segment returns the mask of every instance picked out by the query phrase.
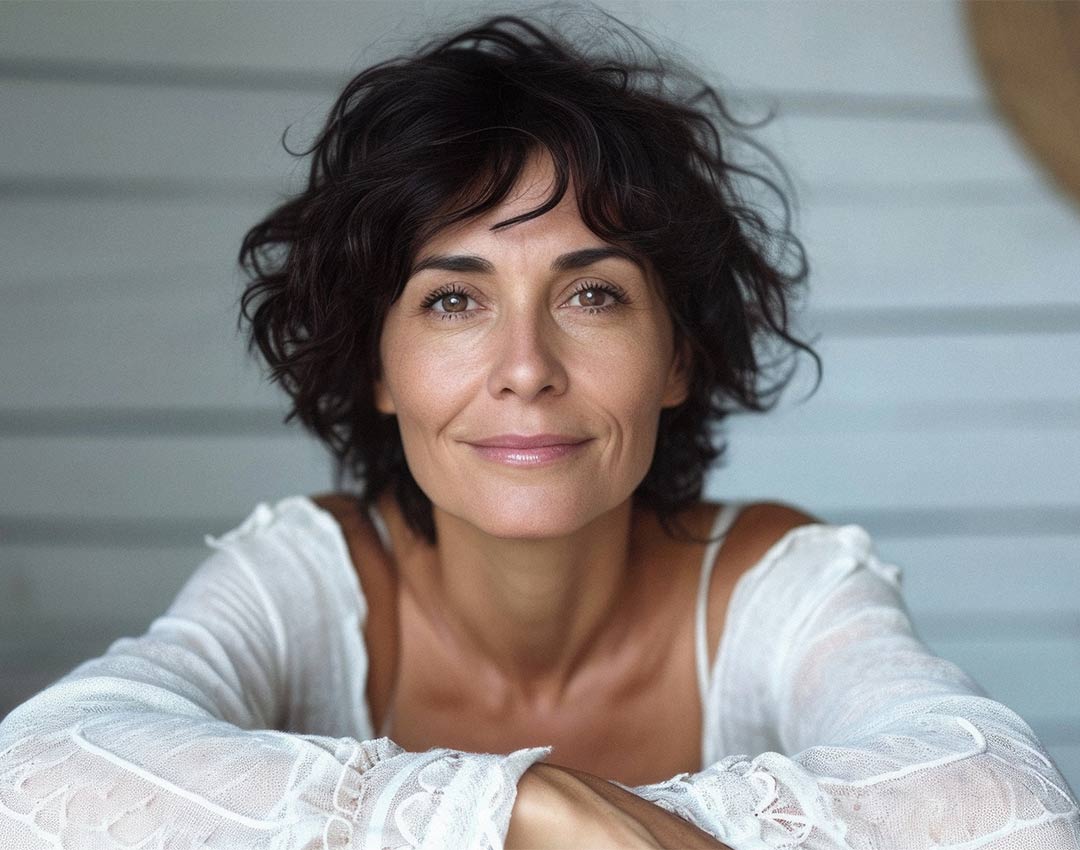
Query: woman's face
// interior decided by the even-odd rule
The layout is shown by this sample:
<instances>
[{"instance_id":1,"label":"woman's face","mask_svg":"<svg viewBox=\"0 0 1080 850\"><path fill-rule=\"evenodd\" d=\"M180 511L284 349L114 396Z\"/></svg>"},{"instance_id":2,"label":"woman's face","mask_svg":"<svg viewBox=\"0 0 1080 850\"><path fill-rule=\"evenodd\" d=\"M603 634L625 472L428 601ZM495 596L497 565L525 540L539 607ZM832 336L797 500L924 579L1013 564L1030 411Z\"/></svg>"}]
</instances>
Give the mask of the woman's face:
<instances>
[{"instance_id":1,"label":"woman's face","mask_svg":"<svg viewBox=\"0 0 1080 850\"><path fill-rule=\"evenodd\" d=\"M492 232L490 225L535 208L550 194L554 178L549 159L534 158L504 202L486 215L441 232L419 250L414 272L387 314L380 341L382 376L375 386L378 410L396 415L410 472L435 506L499 538L536 538L568 535L629 498L652 464L661 408L680 404L688 393L684 358L676 358L671 320L646 271L628 259L613 255L578 264L564 258L584 249L611 248L585 226L577 209L572 183L558 206L540 217ZM569 450L479 449L473 443L502 435L558 434L582 442Z\"/></svg>"}]
</instances>

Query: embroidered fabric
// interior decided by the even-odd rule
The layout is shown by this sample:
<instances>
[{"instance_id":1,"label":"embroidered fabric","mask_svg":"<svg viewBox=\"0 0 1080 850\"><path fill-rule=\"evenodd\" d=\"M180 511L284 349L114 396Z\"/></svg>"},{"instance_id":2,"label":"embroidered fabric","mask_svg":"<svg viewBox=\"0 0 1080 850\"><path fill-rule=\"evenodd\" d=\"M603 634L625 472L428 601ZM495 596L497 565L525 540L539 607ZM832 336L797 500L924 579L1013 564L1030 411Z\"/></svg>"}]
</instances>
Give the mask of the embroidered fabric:
<instances>
[{"instance_id":1,"label":"embroidered fabric","mask_svg":"<svg viewBox=\"0 0 1080 850\"><path fill-rule=\"evenodd\" d=\"M901 593L901 569L880 560L866 531L858 525L832 526L818 524L796 528L778 541L736 587L710 697L715 725L706 746L715 759L702 771L635 788L615 783L688 820L737 850L800 848L807 850L970 848L1044 850L1080 847L1080 816L1074 794L1026 722L1011 709L987 697L983 689L954 663L931 654L915 633ZM741 739L755 746L756 755L719 755L727 742Z\"/></svg>"},{"instance_id":2,"label":"embroidered fabric","mask_svg":"<svg viewBox=\"0 0 1080 850\"><path fill-rule=\"evenodd\" d=\"M198 567L167 611L140 637L115 640L102 657L87 661L9 713L0 724L0 846L6 850L148 848L223 850L305 850L502 847L521 774L552 751L550 747L524 748L508 754L481 754L442 749L410 754L386 738L373 738L366 712L357 710L357 693L362 701L366 660L344 651L341 636L352 630L360 636L367 605L341 581L328 581L325 565L343 554L303 500L293 497L271 509L263 503L236 529L206 542L217 550Z\"/></svg>"},{"instance_id":3,"label":"embroidered fabric","mask_svg":"<svg viewBox=\"0 0 1080 850\"><path fill-rule=\"evenodd\" d=\"M505 755L437 749L415 754L373 734L364 695L367 667L361 631L368 610L354 571L327 567L350 563L338 528L305 497L289 497L271 507L261 504L238 528L206 542L216 550L195 571L168 609L142 636L123 638L11 712L0 724L0 845L13 850L151 847L186 848L502 848L519 780L529 765L552 754L552 747L524 748ZM790 531L736 584L710 682L701 771L629 790L696 824L736 850L775 848L983 848L1022 850L1080 848L1080 820L1075 797L1026 723L1015 712L992 700L957 666L930 653L914 634L900 594L898 567L880 562L865 531L857 526L810 525Z\"/></svg>"}]
</instances>

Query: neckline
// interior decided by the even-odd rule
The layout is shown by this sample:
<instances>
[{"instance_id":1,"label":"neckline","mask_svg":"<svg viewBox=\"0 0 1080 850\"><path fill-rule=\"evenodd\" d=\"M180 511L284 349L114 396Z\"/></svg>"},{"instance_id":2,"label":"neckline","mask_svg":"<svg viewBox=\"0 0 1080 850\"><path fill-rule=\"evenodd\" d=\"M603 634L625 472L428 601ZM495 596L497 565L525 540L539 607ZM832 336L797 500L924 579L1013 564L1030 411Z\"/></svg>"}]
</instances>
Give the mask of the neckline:
<instances>
[{"instance_id":1,"label":"neckline","mask_svg":"<svg viewBox=\"0 0 1080 850\"><path fill-rule=\"evenodd\" d=\"M746 503L740 500L729 500L719 504L707 535L709 540L701 561L695 607L695 664L697 673L698 695L702 708L702 718L706 714L712 668L709 664L710 646L708 640L707 618L709 596L708 592L716 561L730 531ZM375 527L385 551L392 556L392 541L385 520L373 501L367 509L368 516ZM349 567L354 570L350 557Z\"/></svg>"},{"instance_id":2,"label":"neckline","mask_svg":"<svg viewBox=\"0 0 1080 850\"><path fill-rule=\"evenodd\" d=\"M708 676L707 692L703 702L704 712L701 743L703 769L710 763L708 757L711 738L721 735L720 718L717 711L708 711L709 704L719 682L735 637L732 614L741 610L747 604L744 598L756 584L759 575L765 572L781 551L791 544L792 537L806 533L806 529L825 525L820 523L792 527L773 543L757 562L742 572L735 583L728 601L716 656ZM372 737L376 736L366 695L366 672L369 666L366 643L363 637L363 627L367 614L367 601L351 558L344 532L335 517L315 503L306 495L293 497L326 529L333 539L339 553L338 568L348 586L352 588L355 608L359 613L357 627L353 636L363 651L365 662L363 679L357 701L362 723ZM719 516L728 505L738 504L742 508L746 502L725 502L713 524L719 523ZM727 539L726 530L719 543Z\"/></svg>"},{"instance_id":3,"label":"neckline","mask_svg":"<svg viewBox=\"0 0 1080 850\"><path fill-rule=\"evenodd\" d=\"M695 609L695 654L699 699L701 703L703 723L708 710L708 699L711 681L709 659L710 646L708 639L707 619L710 587L716 561L730 531L746 503L738 500L730 500L722 503L715 513L708 535L710 541L706 547L700 566Z\"/></svg>"}]
</instances>

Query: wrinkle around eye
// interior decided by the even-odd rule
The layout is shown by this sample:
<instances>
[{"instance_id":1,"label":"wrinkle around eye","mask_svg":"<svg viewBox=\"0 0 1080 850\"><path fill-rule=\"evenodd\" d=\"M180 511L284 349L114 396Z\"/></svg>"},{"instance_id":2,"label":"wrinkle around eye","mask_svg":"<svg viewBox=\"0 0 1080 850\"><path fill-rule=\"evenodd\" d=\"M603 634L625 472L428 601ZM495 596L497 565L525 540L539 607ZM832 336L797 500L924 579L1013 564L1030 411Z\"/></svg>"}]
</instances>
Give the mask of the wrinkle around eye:
<instances>
[{"instance_id":1,"label":"wrinkle around eye","mask_svg":"<svg viewBox=\"0 0 1080 850\"><path fill-rule=\"evenodd\" d=\"M476 302L483 310L483 301L471 292L467 286L459 283L441 285L423 297L417 311L422 315L435 315L441 320L457 318L469 318L475 315L479 310L468 308L469 302ZM604 293L607 303L598 306L592 305L581 305L572 309L576 312L582 312L586 315L597 315L611 312L632 305L633 301L622 287L600 279L586 279L577 282L577 288L567 296L560 307L565 307L576 297L590 291ZM466 309L458 311L440 310L434 307L452 294L465 299Z\"/></svg>"}]
</instances>

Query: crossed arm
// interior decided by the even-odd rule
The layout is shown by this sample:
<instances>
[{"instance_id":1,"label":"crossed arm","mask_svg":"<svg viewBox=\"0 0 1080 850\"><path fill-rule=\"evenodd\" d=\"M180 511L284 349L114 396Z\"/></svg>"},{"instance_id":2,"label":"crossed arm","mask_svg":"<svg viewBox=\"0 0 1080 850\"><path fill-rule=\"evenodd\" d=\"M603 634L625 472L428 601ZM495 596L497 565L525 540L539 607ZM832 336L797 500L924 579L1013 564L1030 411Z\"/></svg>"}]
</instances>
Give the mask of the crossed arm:
<instances>
[{"instance_id":1,"label":"crossed arm","mask_svg":"<svg viewBox=\"0 0 1080 850\"><path fill-rule=\"evenodd\" d=\"M545 747L499 755L441 750L406 752L386 738L364 740L278 731L286 698L314 699L340 692L353 670L337 666L346 655L332 642L338 632L307 634L328 622L302 615L345 594L318 595L323 586L308 581L297 545L283 546L275 517L297 505L257 511L195 574L170 608L142 637L119 640L100 658L87 661L0 721L0 845L16 850L134 847L356 850L360 848L444 848L448 850L539 850L556 847L725 850L792 847L832 850L873 847L1080 850L1080 814L1074 796L1030 729L1016 713L986 697L956 666L929 653L913 634L890 569L875 558L859 527L808 527L771 552L770 579L744 589L768 598L745 623L750 639L737 634L717 693L724 692L724 739L709 738L709 767L634 789L542 761ZM302 668L321 678L292 682L299 658L321 660ZM732 741L744 742L759 755L723 755ZM334 554L316 550L310 557L323 562ZM767 730L773 750L752 727Z\"/></svg>"},{"instance_id":2,"label":"crossed arm","mask_svg":"<svg viewBox=\"0 0 1080 850\"><path fill-rule=\"evenodd\" d=\"M505 850L564 850L568 848L642 848L670 850L732 850L695 826L613 783L583 771L538 761L521 776L504 846Z\"/></svg>"},{"instance_id":3,"label":"crossed arm","mask_svg":"<svg viewBox=\"0 0 1080 850\"><path fill-rule=\"evenodd\" d=\"M0 720L0 845L7 850L80 850L142 846L260 850L352 850L389 847L494 850L501 848L647 848L725 850L701 829L616 784L579 771L540 762L544 747L502 755L448 751L406 752L386 738L368 740L280 731L286 698L320 699L348 685L331 686L342 651L301 626L334 621L303 619L322 587L311 583L292 553L277 564L277 510L258 509L236 532L211 542L218 549L198 568L170 607L142 636L116 640L102 657L88 660ZM289 678L299 659L322 659L305 667L319 675L302 683ZM310 557L324 561L333 553L313 551Z\"/></svg>"},{"instance_id":4,"label":"crossed arm","mask_svg":"<svg viewBox=\"0 0 1080 850\"><path fill-rule=\"evenodd\" d=\"M700 835L687 840L677 831L670 846L662 824L650 810L636 809L593 778L555 776L567 784L571 823L588 811L589 796L574 782L579 781L619 812L612 818L628 817L644 844L627 839L626 847L726 846L692 841L704 834L733 848L798 847L808 850L851 850L880 847L928 850L947 847L1004 850L1080 850L1080 813L1075 796L1027 724L1014 711L990 698L956 665L931 653L914 633L899 591L899 569L878 559L864 530L857 526L834 528L818 525L798 530L772 552L771 575L760 570L731 604L736 608L757 593L756 617L742 618L750 632L731 634L727 648L736 647L716 685L726 695L723 742L710 744L712 764L698 772L635 788L609 782L698 828ZM731 741L743 741L758 755L723 755Z\"/></svg>"}]
</instances>

